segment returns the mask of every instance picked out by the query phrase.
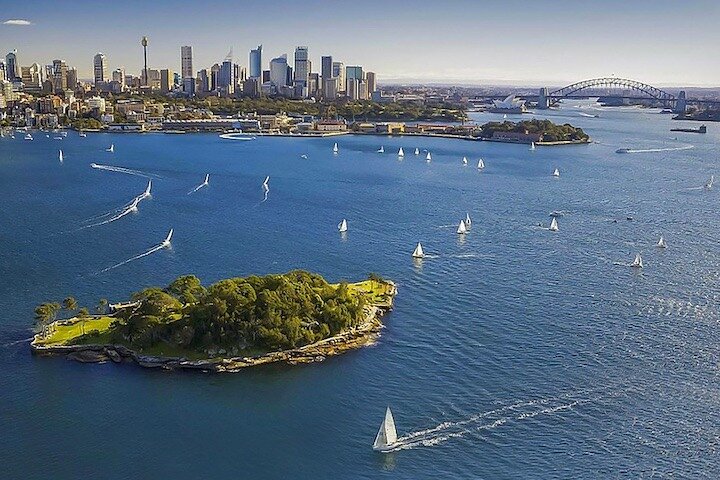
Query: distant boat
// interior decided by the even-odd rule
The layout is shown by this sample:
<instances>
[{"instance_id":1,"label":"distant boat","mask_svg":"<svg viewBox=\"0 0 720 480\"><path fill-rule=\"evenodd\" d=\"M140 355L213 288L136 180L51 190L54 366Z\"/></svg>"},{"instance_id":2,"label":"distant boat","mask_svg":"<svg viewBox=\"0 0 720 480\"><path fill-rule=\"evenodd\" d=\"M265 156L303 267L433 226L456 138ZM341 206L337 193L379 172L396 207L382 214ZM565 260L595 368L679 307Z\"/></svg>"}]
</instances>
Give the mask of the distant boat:
<instances>
[{"instance_id":1,"label":"distant boat","mask_svg":"<svg viewBox=\"0 0 720 480\"><path fill-rule=\"evenodd\" d=\"M383 421L375 438L373 445L373 450L383 452L391 451L397 441L397 434L394 419L390 408L388 407Z\"/></svg>"},{"instance_id":2,"label":"distant boat","mask_svg":"<svg viewBox=\"0 0 720 480\"><path fill-rule=\"evenodd\" d=\"M59 153L59 160L61 164L64 160L63 152L60 148Z\"/></svg>"},{"instance_id":3,"label":"distant boat","mask_svg":"<svg viewBox=\"0 0 720 480\"><path fill-rule=\"evenodd\" d=\"M625 154L628 153L632 153L633 151L632 149L628 148L620 148L615 151L615 153Z\"/></svg>"},{"instance_id":4,"label":"distant boat","mask_svg":"<svg viewBox=\"0 0 720 480\"><path fill-rule=\"evenodd\" d=\"M557 219L557 217L552 217L552 220L549 229L550 231L557 232L559 229Z\"/></svg>"},{"instance_id":5,"label":"distant boat","mask_svg":"<svg viewBox=\"0 0 720 480\"><path fill-rule=\"evenodd\" d=\"M465 221L466 229L470 229L472 224L471 217L470 219L469 213L466 213Z\"/></svg>"},{"instance_id":6,"label":"distant boat","mask_svg":"<svg viewBox=\"0 0 720 480\"><path fill-rule=\"evenodd\" d=\"M414 258L424 258L424 252L422 246L420 242L419 241L415 249L412 254L413 259Z\"/></svg>"},{"instance_id":7,"label":"distant boat","mask_svg":"<svg viewBox=\"0 0 720 480\"><path fill-rule=\"evenodd\" d=\"M114 144L111 144L109 148L106 149L107 152L113 153L114 151Z\"/></svg>"},{"instance_id":8,"label":"distant boat","mask_svg":"<svg viewBox=\"0 0 720 480\"><path fill-rule=\"evenodd\" d=\"M552 174L552 176L557 177L561 176L560 175L559 169L557 168L555 168Z\"/></svg>"},{"instance_id":9,"label":"distant boat","mask_svg":"<svg viewBox=\"0 0 720 480\"><path fill-rule=\"evenodd\" d=\"M144 193L143 192L143 196L147 198L148 197L151 195L152 181L153 180L149 180L148 184Z\"/></svg>"},{"instance_id":10,"label":"distant boat","mask_svg":"<svg viewBox=\"0 0 720 480\"><path fill-rule=\"evenodd\" d=\"M302 157L300 158L307 159L308 159L308 155L304 154L300 156Z\"/></svg>"},{"instance_id":11,"label":"distant boat","mask_svg":"<svg viewBox=\"0 0 720 480\"><path fill-rule=\"evenodd\" d=\"M641 257L639 253L638 254L637 253L633 262L630 266L634 268L643 268L643 262Z\"/></svg>"},{"instance_id":12,"label":"distant boat","mask_svg":"<svg viewBox=\"0 0 720 480\"><path fill-rule=\"evenodd\" d=\"M419 155L420 153L420 152L419 148L415 148L414 155Z\"/></svg>"},{"instance_id":13,"label":"distant boat","mask_svg":"<svg viewBox=\"0 0 720 480\"><path fill-rule=\"evenodd\" d=\"M710 180L705 184L705 188L708 189L712 189L714 182L714 175L711 175Z\"/></svg>"},{"instance_id":14,"label":"distant boat","mask_svg":"<svg viewBox=\"0 0 720 480\"><path fill-rule=\"evenodd\" d=\"M433 159L432 158L430 151L429 153L429 150L426 156L426 161L429 162Z\"/></svg>"},{"instance_id":15,"label":"distant boat","mask_svg":"<svg viewBox=\"0 0 720 480\"><path fill-rule=\"evenodd\" d=\"M86 137L87 135L87 134L83 132L79 132L79 137Z\"/></svg>"},{"instance_id":16,"label":"distant boat","mask_svg":"<svg viewBox=\"0 0 720 480\"><path fill-rule=\"evenodd\" d=\"M507 114L504 114L503 117L503 119L507 119Z\"/></svg>"},{"instance_id":17,"label":"distant boat","mask_svg":"<svg viewBox=\"0 0 720 480\"><path fill-rule=\"evenodd\" d=\"M462 161L463 165L467 165L468 163L468 161L466 157L463 157Z\"/></svg>"},{"instance_id":18,"label":"distant boat","mask_svg":"<svg viewBox=\"0 0 720 480\"><path fill-rule=\"evenodd\" d=\"M385 153L384 146L381 146L377 151L377 153Z\"/></svg>"},{"instance_id":19,"label":"distant boat","mask_svg":"<svg viewBox=\"0 0 720 480\"><path fill-rule=\"evenodd\" d=\"M269 182L270 178L271 177L267 176L266 177L262 184L262 187L266 189L269 189Z\"/></svg>"},{"instance_id":20,"label":"distant boat","mask_svg":"<svg viewBox=\"0 0 720 480\"><path fill-rule=\"evenodd\" d=\"M482 158L478 160L477 168L480 169L484 169L485 167L485 165L483 160Z\"/></svg>"},{"instance_id":21,"label":"distant boat","mask_svg":"<svg viewBox=\"0 0 720 480\"><path fill-rule=\"evenodd\" d=\"M667 245L665 241L663 236L661 236L657 244L657 247L660 248L667 248Z\"/></svg>"},{"instance_id":22,"label":"distant boat","mask_svg":"<svg viewBox=\"0 0 720 480\"><path fill-rule=\"evenodd\" d=\"M33 138L31 134L29 133L24 136L24 140L31 141L33 140Z\"/></svg>"},{"instance_id":23,"label":"distant boat","mask_svg":"<svg viewBox=\"0 0 720 480\"><path fill-rule=\"evenodd\" d=\"M164 247L169 247L171 244L171 240L173 235L173 231L175 231L171 228L166 238L162 243L163 248Z\"/></svg>"},{"instance_id":24,"label":"distant boat","mask_svg":"<svg viewBox=\"0 0 720 480\"><path fill-rule=\"evenodd\" d=\"M348 228L348 225L346 219L343 219L338 225L338 229L340 233L342 233L347 232Z\"/></svg>"},{"instance_id":25,"label":"distant boat","mask_svg":"<svg viewBox=\"0 0 720 480\"><path fill-rule=\"evenodd\" d=\"M396 154L400 157L404 157L404 152L402 147L400 147L398 151L398 154Z\"/></svg>"},{"instance_id":26,"label":"distant boat","mask_svg":"<svg viewBox=\"0 0 720 480\"><path fill-rule=\"evenodd\" d=\"M531 142L530 150L533 151L536 149L535 142Z\"/></svg>"},{"instance_id":27,"label":"distant boat","mask_svg":"<svg viewBox=\"0 0 720 480\"><path fill-rule=\"evenodd\" d=\"M466 234L468 230L464 220L461 220L457 229L457 234Z\"/></svg>"},{"instance_id":28,"label":"distant boat","mask_svg":"<svg viewBox=\"0 0 720 480\"><path fill-rule=\"evenodd\" d=\"M338 153L339 151L338 144L336 143L334 143L333 149L333 153Z\"/></svg>"},{"instance_id":29,"label":"distant boat","mask_svg":"<svg viewBox=\"0 0 720 480\"><path fill-rule=\"evenodd\" d=\"M206 174L206 176L204 180L203 185L208 185L209 183L209 174Z\"/></svg>"},{"instance_id":30,"label":"distant boat","mask_svg":"<svg viewBox=\"0 0 720 480\"><path fill-rule=\"evenodd\" d=\"M135 197L129 207L129 210L133 212L137 212L138 210L138 204L140 200L139 197Z\"/></svg>"}]
</instances>

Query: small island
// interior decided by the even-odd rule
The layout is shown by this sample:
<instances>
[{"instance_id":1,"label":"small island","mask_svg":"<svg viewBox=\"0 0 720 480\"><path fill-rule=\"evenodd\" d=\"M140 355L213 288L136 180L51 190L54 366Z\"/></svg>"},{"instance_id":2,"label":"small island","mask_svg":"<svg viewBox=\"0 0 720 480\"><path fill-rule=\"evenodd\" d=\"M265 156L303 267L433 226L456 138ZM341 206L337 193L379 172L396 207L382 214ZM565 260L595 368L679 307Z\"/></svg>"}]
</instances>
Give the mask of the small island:
<instances>
[{"instance_id":1,"label":"small island","mask_svg":"<svg viewBox=\"0 0 720 480\"><path fill-rule=\"evenodd\" d=\"M195 275L181 276L165 288L151 287L134 293L129 302L108 306L103 299L97 308L110 309L91 316L86 308L79 309L75 300L70 296L62 303L43 303L35 309L38 331L30 345L34 353L46 355L63 355L81 362L133 362L143 367L177 370L196 370L216 372L236 372L246 367L277 362L292 364L315 362L373 342L383 327L381 317L390 310L397 290L394 283L372 274L363 282L330 284L322 276L299 270L283 274L224 279L205 288ZM61 310L78 313L69 318L60 320L54 319Z\"/></svg>"},{"instance_id":2,"label":"small island","mask_svg":"<svg viewBox=\"0 0 720 480\"><path fill-rule=\"evenodd\" d=\"M534 120L524 120L517 123L508 121L500 122L490 122L482 125L480 136L483 140L512 143L535 143L541 145L554 145L588 143L591 139L582 129L567 123L562 125L556 124L548 120Z\"/></svg>"}]
</instances>

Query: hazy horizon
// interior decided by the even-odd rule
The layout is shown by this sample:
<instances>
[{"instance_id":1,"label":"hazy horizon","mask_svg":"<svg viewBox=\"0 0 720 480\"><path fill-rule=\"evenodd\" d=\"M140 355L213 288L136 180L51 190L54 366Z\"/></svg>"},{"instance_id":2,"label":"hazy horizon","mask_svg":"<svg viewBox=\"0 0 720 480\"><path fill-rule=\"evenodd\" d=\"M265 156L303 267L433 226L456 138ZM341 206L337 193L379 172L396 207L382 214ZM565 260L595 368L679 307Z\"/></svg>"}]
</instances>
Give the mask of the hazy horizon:
<instances>
[{"instance_id":1,"label":"hazy horizon","mask_svg":"<svg viewBox=\"0 0 720 480\"><path fill-rule=\"evenodd\" d=\"M361 3L340 1L332 4L311 0L301 4L280 0L271 7L255 4L208 1L199 10L196 3L186 1L145 3L135 0L102 6L83 0L74 3L72 8L60 8L47 0L30 3L16 3L5 6L0 26L0 42L6 52L17 48L20 65L49 64L54 58L62 58L84 78L92 78L92 58L98 51L107 55L109 71L123 66L129 74L139 75L142 65L141 36L149 36L148 66L180 71L180 46L193 46L193 71L221 62L231 48L235 62L247 67L249 50L262 43L264 70L272 58L286 53L290 62L296 45L308 45L314 71L319 71L321 55L332 55L335 60L376 72L381 83L433 83L472 85L554 86L568 84L582 79L614 75L663 86L720 87L720 67L711 48L720 44L720 5L707 0L678 3L670 1L604 2L602 8L572 2L543 0L531 3L512 0L499 6L493 3L452 0L439 5L423 0L413 3L411 8L369 0Z\"/></svg>"}]
</instances>

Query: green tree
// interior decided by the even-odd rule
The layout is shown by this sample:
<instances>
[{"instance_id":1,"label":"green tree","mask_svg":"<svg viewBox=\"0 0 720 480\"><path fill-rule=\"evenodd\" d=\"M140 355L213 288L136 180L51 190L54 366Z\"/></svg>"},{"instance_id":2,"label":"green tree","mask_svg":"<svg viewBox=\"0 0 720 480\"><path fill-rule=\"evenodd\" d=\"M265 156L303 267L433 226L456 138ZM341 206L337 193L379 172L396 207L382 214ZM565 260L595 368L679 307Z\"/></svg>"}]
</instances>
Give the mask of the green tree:
<instances>
[{"instance_id":1,"label":"green tree","mask_svg":"<svg viewBox=\"0 0 720 480\"><path fill-rule=\"evenodd\" d=\"M69 296L64 299L62 303L62 308L68 312L77 310L78 306L77 302L75 298L71 296Z\"/></svg>"},{"instance_id":2,"label":"green tree","mask_svg":"<svg viewBox=\"0 0 720 480\"><path fill-rule=\"evenodd\" d=\"M103 298L104 299L100 299L96 307L96 309L97 313L101 315L105 314L108 306L108 300Z\"/></svg>"}]
</instances>

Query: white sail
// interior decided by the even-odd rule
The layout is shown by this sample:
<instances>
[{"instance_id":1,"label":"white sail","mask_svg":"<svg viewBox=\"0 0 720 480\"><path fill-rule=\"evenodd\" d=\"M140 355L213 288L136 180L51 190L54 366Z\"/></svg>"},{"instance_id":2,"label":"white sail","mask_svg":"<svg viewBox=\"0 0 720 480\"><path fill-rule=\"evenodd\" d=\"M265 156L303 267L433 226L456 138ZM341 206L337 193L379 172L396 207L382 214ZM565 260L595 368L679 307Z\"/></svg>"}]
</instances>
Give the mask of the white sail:
<instances>
[{"instance_id":1,"label":"white sail","mask_svg":"<svg viewBox=\"0 0 720 480\"><path fill-rule=\"evenodd\" d=\"M555 232L559 230L557 219L557 217L553 217L550 225L549 230Z\"/></svg>"},{"instance_id":2,"label":"white sail","mask_svg":"<svg viewBox=\"0 0 720 480\"><path fill-rule=\"evenodd\" d=\"M347 232L348 228L348 225L346 219L344 219L338 224L338 228L339 232L344 233L342 232Z\"/></svg>"},{"instance_id":3,"label":"white sail","mask_svg":"<svg viewBox=\"0 0 720 480\"><path fill-rule=\"evenodd\" d=\"M665 241L663 236L661 236L657 244L657 247L660 248L667 248L667 245Z\"/></svg>"},{"instance_id":4,"label":"white sail","mask_svg":"<svg viewBox=\"0 0 720 480\"><path fill-rule=\"evenodd\" d=\"M465 222L467 230L468 229L470 229L472 224L471 217L470 219L469 213L466 213Z\"/></svg>"},{"instance_id":5,"label":"white sail","mask_svg":"<svg viewBox=\"0 0 720 480\"><path fill-rule=\"evenodd\" d=\"M507 114L504 114L503 117L503 119L507 119Z\"/></svg>"},{"instance_id":6,"label":"white sail","mask_svg":"<svg viewBox=\"0 0 720 480\"><path fill-rule=\"evenodd\" d=\"M530 150L535 150L536 148L535 143L533 142L531 142Z\"/></svg>"},{"instance_id":7,"label":"white sail","mask_svg":"<svg viewBox=\"0 0 720 480\"><path fill-rule=\"evenodd\" d=\"M463 165L467 165L468 163L468 161L466 157L463 157L462 161Z\"/></svg>"},{"instance_id":8,"label":"white sail","mask_svg":"<svg viewBox=\"0 0 720 480\"><path fill-rule=\"evenodd\" d=\"M28 133L28 134L25 135L24 139L30 141L34 140L33 139L32 135Z\"/></svg>"},{"instance_id":9,"label":"white sail","mask_svg":"<svg viewBox=\"0 0 720 480\"><path fill-rule=\"evenodd\" d=\"M263 180L262 186L263 188L268 189L269 187L269 183L270 177L268 176L267 175L264 181Z\"/></svg>"},{"instance_id":10,"label":"white sail","mask_svg":"<svg viewBox=\"0 0 720 480\"><path fill-rule=\"evenodd\" d=\"M402 147L400 147L398 151L398 154L396 154L400 157L404 157L404 152Z\"/></svg>"},{"instance_id":11,"label":"white sail","mask_svg":"<svg viewBox=\"0 0 720 480\"><path fill-rule=\"evenodd\" d=\"M557 177L561 176L560 175L559 169L557 168L555 168L552 174L552 176Z\"/></svg>"},{"instance_id":12,"label":"white sail","mask_svg":"<svg viewBox=\"0 0 720 480\"><path fill-rule=\"evenodd\" d=\"M144 193L144 197L148 197L151 195L152 181L153 180L149 180L148 184Z\"/></svg>"},{"instance_id":13,"label":"white sail","mask_svg":"<svg viewBox=\"0 0 720 480\"><path fill-rule=\"evenodd\" d=\"M203 183L204 185L208 185L209 183L209 174L206 174L206 176Z\"/></svg>"},{"instance_id":14,"label":"white sail","mask_svg":"<svg viewBox=\"0 0 720 480\"><path fill-rule=\"evenodd\" d=\"M424 252L422 246L420 242L419 241L415 249L412 254L413 259L414 258L424 258Z\"/></svg>"},{"instance_id":15,"label":"white sail","mask_svg":"<svg viewBox=\"0 0 720 480\"><path fill-rule=\"evenodd\" d=\"M419 147L418 149L416 146L414 153L414 155L419 155L420 153Z\"/></svg>"},{"instance_id":16,"label":"white sail","mask_svg":"<svg viewBox=\"0 0 720 480\"><path fill-rule=\"evenodd\" d=\"M62 163L64 159L63 152L60 148L59 153L59 161Z\"/></svg>"},{"instance_id":17,"label":"white sail","mask_svg":"<svg viewBox=\"0 0 720 480\"><path fill-rule=\"evenodd\" d=\"M432 159L431 152L430 154L429 150L426 156L426 161L430 162Z\"/></svg>"},{"instance_id":18,"label":"white sail","mask_svg":"<svg viewBox=\"0 0 720 480\"><path fill-rule=\"evenodd\" d=\"M106 149L107 152L113 153L114 151L114 144L111 144L109 148Z\"/></svg>"},{"instance_id":19,"label":"white sail","mask_svg":"<svg viewBox=\"0 0 720 480\"><path fill-rule=\"evenodd\" d=\"M392 448L397 440L397 434L394 420L390 408L388 407L383 421L380 427L373 444L373 449L377 451L386 451Z\"/></svg>"},{"instance_id":20,"label":"white sail","mask_svg":"<svg viewBox=\"0 0 720 480\"><path fill-rule=\"evenodd\" d=\"M463 234L467 233L467 227L464 220L461 220L458 227L457 232L457 234Z\"/></svg>"},{"instance_id":21,"label":"white sail","mask_svg":"<svg viewBox=\"0 0 720 480\"><path fill-rule=\"evenodd\" d=\"M631 266L635 268L643 268L643 262L641 257L639 253L637 254L636 254L635 258Z\"/></svg>"},{"instance_id":22,"label":"white sail","mask_svg":"<svg viewBox=\"0 0 720 480\"><path fill-rule=\"evenodd\" d=\"M338 145L337 143L334 143L333 150L334 153L338 153L339 150Z\"/></svg>"},{"instance_id":23,"label":"white sail","mask_svg":"<svg viewBox=\"0 0 720 480\"><path fill-rule=\"evenodd\" d=\"M166 247L170 245L174 230L171 228L166 238L162 243L162 245Z\"/></svg>"},{"instance_id":24,"label":"white sail","mask_svg":"<svg viewBox=\"0 0 720 480\"><path fill-rule=\"evenodd\" d=\"M384 153L384 146L381 146L377 151L377 153Z\"/></svg>"},{"instance_id":25,"label":"white sail","mask_svg":"<svg viewBox=\"0 0 720 480\"><path fill-rule=\"evenodd\" d=\"M482 158L478 160L477 168L480 169L484 169L485 167L485 165L483 160Z\"/></svg>"},{"instance_id":26,"label":"white sail","mask_svg":"<svg viewBox=\"0 0 720 480\"><path fill-rule=\"evenodd\" d=\"M705 188L707 189L711 189L713 187L714 181L714 175L711 175L710 179L707 184L706 182Z\"/></svg>"}]
</instances>

